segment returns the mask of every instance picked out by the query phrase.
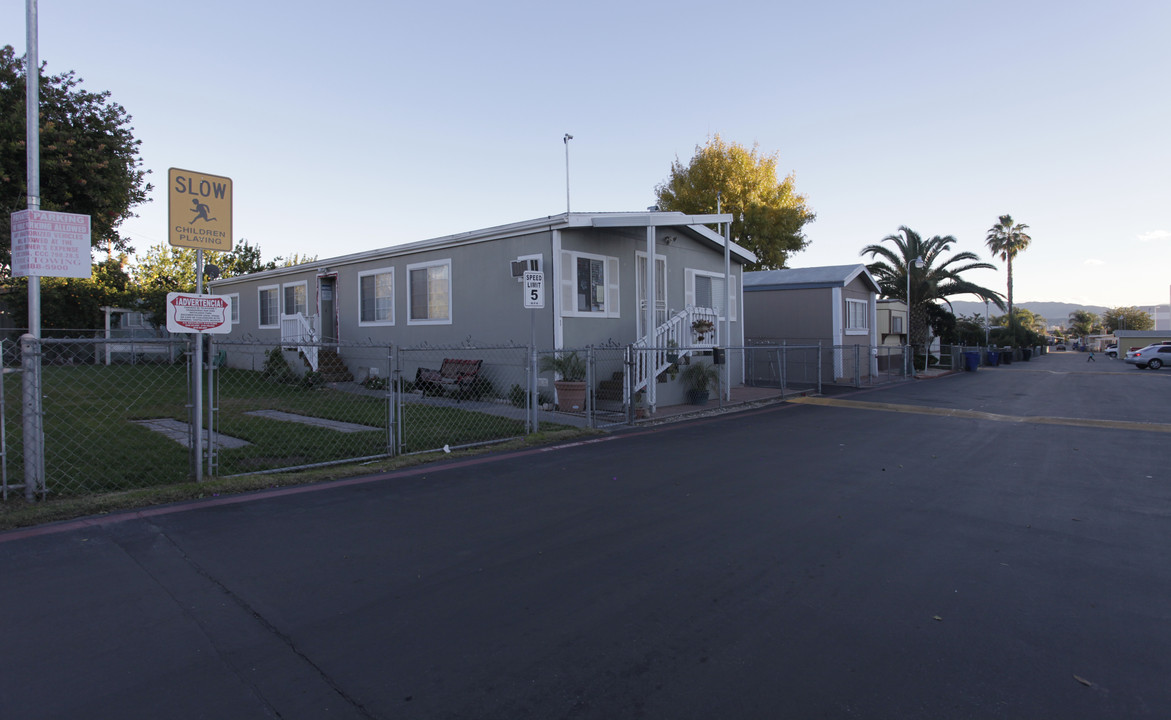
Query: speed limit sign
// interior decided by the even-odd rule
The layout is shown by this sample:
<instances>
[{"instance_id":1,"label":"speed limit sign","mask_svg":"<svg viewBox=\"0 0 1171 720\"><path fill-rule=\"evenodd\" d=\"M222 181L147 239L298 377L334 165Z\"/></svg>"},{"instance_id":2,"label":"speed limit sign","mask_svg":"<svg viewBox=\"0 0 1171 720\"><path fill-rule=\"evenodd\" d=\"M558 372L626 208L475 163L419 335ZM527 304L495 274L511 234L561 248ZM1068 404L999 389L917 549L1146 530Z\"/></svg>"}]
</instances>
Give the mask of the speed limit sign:
<instances>
[{"instance_id":1,"label":"speed limit sign","mask_svg":"<svg viewBox=\"0 0 1171 720\"><path fill-rule=\"evenodd\" d=\"M523 276L524 298L524 307L528 309L543 309L545 305L544 296L543 273L538 271L525 271Z\"/></svg>"}]
</instances>

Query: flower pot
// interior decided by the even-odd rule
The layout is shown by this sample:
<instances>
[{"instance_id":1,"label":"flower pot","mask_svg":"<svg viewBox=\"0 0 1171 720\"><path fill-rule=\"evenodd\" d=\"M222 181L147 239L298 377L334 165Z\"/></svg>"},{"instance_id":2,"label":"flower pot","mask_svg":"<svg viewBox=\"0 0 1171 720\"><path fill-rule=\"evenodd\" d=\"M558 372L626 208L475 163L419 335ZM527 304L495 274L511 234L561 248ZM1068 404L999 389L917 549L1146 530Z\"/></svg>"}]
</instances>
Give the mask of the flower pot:
<instances>
[{"instance_id":1,"label":"flower pot","mask_svg":"<svg viewBox=\"0 0 1171 720\"><path fill-rule=\"evenodd\" d=\"M564 412L570 412L581 413L585 411L586 388L586 382L564 381L555 381L554 385L556 389L558 409Z\"/></svg>"},{"instance_id":2,"label":"flower pot","mask_svg":"<svg viewBox=\"0 0 1171 720\"><path fill-rule=\"evenodd\" d=\"M687 398L690 404L695 405L705 405L709 399L709 391L707 390L690 389L686 391Z\"/></svg>"}]
</instances>

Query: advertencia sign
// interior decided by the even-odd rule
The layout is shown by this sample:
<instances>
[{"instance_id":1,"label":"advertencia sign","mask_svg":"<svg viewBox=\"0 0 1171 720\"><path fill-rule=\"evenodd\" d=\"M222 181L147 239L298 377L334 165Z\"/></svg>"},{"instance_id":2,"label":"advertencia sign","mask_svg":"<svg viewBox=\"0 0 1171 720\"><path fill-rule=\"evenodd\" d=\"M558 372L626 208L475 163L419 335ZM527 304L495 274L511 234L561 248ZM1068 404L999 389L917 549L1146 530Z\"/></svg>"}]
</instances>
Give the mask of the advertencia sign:
<instances>
[{"instance_id":1,"label":"advertencia sign","mask_svg":"<svg viewBox=\"0 0 1171 720\"><path fill-rule=\"evenodd\" d=\"M167 294L167 330L172 333L227 333L231 331L230 304L226 297L215 295L207 295L173 292Z\"/></svg>"}]
</instances>

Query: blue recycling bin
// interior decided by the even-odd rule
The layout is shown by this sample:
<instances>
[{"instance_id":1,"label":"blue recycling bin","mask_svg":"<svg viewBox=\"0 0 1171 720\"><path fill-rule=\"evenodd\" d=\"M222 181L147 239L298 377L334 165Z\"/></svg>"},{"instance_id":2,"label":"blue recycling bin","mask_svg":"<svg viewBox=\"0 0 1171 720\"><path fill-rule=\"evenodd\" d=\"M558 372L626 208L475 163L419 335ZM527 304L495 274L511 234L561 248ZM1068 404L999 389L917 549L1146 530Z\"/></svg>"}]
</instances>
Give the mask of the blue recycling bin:
<instances>
[{"instance_id":1,"label":"blue recycling bin","mask_svg":"<svg viewBox=\"0 0 1171 720\"><path fill-rule=\"evenodd\" d=\"M994 367L999 365L1000 355L999 351L990 348L987 352L987 359L988 365Z\"/></svg>"},{"instance_id":2,"label":"blue recycling bin","mask_svg":"<svg viewBox=\"0 0 1171 720\"><path fill-rule=\"evenodd\" d=\"M974 351L972 352L964 352L965 364L965 371L977 371L980 364L980 356L979 352Z\"/></svg>"}]
</instances>

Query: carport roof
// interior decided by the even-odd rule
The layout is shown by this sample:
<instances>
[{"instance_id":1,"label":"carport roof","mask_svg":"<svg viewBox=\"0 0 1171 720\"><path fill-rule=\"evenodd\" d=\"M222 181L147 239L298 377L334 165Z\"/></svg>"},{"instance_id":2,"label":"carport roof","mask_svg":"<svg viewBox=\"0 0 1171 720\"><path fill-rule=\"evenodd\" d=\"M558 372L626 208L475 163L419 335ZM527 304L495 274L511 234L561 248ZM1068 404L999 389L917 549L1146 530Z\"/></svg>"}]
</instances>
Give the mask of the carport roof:
<instances>
[{"instance_id":1,"label":"carport roof","mask_svg":"<svg viewBox=\"0 0 1171 720\"><path fill-rule=\"evenodd\" d=\"M859 277L863 277L866 285L874 292L880 292L878 285L863 264L823 266L804 268L790 268L744 273L743 288L745 292L782 289L798 289L844 287Z\"/></svg>"}]
</instances>

